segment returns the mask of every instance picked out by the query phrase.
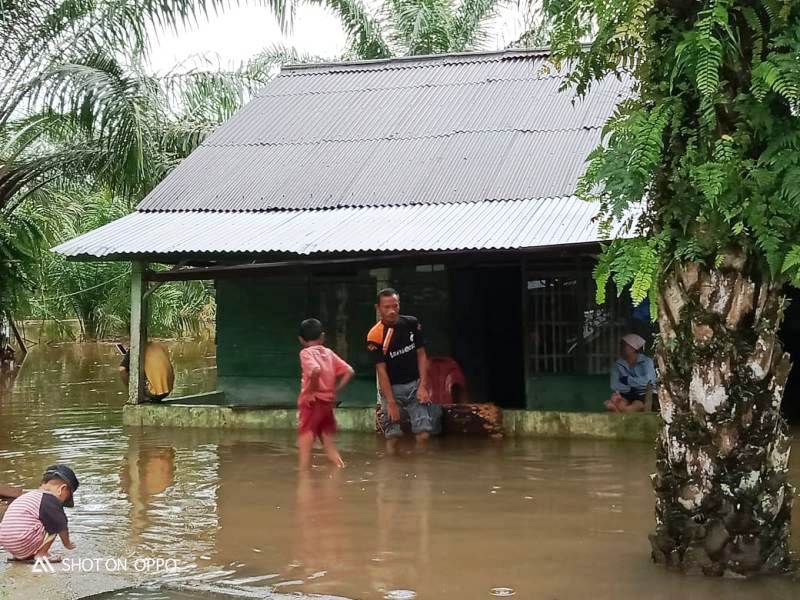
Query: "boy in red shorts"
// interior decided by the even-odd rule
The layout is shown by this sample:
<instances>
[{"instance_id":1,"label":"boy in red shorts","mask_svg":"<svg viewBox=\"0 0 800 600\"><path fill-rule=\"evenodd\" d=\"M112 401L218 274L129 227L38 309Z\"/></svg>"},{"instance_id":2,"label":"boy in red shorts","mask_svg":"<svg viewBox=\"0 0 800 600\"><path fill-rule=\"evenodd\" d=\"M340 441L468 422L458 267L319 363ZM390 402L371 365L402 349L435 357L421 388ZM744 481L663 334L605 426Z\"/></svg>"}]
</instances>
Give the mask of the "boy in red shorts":
<instances>
[{"instance_id":1,"label":"boy in red shorts","mask_svg":"<svg viewBox=\"0 0 800 600\"><path fill-rule=\"evenodd\" d=\"M354 373L352 367L331 350L324 346L325 336L321 322L316 319L307 319L301 322L299 340L303 348L300 352L300 361L302 370L301 389L298 399L299 431L299 463L301 470L310 467L312 449L315 439L320 438L329 461L342 468L344 463L336 447L334 440L336 425L334 414L335 396L350 380Z\"/></svg>"}]
</instances>

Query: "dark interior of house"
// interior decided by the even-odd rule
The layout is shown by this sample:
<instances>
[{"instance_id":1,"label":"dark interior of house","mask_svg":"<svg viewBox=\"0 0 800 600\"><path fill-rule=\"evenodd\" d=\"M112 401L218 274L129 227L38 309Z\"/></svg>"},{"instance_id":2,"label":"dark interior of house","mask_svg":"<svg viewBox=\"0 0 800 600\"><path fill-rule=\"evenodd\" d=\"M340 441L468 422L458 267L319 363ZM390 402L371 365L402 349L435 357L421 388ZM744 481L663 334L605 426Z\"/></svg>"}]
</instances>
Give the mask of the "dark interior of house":
<instances>
[{"instance_id":1,"label":"dark interior of house","mask_svg":"<svg viewBox=\"0 0 800 600\"><path fill-rule=\"evenodd\" d=\"M477 268L450 269L451 330L452 354L463 370L469 386L468 394L471 400L492 402L503 408L524 408L526 404L525 392L522 303L520 266L489 265Z\"/></svg>"}]
</instances>

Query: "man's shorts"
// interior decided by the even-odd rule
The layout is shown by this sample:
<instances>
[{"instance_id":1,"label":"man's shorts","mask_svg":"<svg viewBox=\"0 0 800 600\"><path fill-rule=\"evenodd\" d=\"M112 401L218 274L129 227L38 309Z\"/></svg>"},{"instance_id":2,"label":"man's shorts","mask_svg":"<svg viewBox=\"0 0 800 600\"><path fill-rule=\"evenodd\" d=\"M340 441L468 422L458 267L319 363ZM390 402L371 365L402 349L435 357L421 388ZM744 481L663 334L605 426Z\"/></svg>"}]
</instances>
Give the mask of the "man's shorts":
<instances>
[{"instance_id":1,"label":"man's shorts","mask_svg":"<svg viewBox=\"0 0 800 600\"><path fill-rule=\"evenodd\" d=\"M440 432L441 409L438 405L420 403L417 397L419 381L403 384L392 385L392 391L401 413L401 420L404 412L409 417L412 433L436 433ZM390 438L402 436L401 422L391 422L386 399L381 394L380 401L381 409L380 424L385 437Z\"/></svg>"},{"instance_id":2,"label":"man's shorts","mask_svg":"<svg viewBox=\"0 0 800 600\"><path fill-rule=\"evenodd\" d=\"M334 407L333 402L317 401L310 405L303 405L299 407L298 413L298 428L299 434L308 433L312 433L315 438L319 438L324 434L334 434L336 431L336 423L334 413Z\"/></svg>"},{"instance_id":3,"label":"man's shorts","mask_svg":"<svg viewBox=\"0 0 800 600\"><path fill-rule=\"evenodd\" d=\"M645 390L640 390L632 389L627 392L621 392L620 396L629 402L638 401L644 402L646 398Z\"/></svg>"},{"instance_id":4,"label":"man's shorts","mask_svg":"<svg viewBox=\"0 0 800 600\"><path fill-rule=\"evenodd\" d=\"M628 392L619 394L630 403L638 400L646 404L646 390L640 390L632 389ZM660 411L660 403L659 405L657 390L652 390L652 410L656 412Z\"/></svg>"}]
</instances>

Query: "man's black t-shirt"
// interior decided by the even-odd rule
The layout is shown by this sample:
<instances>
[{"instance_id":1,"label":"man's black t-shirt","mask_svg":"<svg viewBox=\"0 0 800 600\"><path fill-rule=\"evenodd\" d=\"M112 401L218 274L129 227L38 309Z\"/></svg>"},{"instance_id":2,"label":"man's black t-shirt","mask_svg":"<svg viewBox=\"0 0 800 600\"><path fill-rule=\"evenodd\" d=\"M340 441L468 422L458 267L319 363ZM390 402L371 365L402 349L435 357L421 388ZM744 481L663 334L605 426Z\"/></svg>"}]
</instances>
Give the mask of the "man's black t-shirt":
<instances>
[{"instance_id":1,"label":"man's black t-shirt","mask_svg":"<svg viewBox=\"0 0 800 600\"><path fill-rule=\"evenodd\" d=\"M396 323L392 326L385 325L381 322L377 323L370 331L367 338L368 350L375 364L386 363L390 382L394 385L408 383L419 379L419 374L416 349L425 347L424 338L421 325L416 317L400 315Z\"/></svg>"}]
</instances>

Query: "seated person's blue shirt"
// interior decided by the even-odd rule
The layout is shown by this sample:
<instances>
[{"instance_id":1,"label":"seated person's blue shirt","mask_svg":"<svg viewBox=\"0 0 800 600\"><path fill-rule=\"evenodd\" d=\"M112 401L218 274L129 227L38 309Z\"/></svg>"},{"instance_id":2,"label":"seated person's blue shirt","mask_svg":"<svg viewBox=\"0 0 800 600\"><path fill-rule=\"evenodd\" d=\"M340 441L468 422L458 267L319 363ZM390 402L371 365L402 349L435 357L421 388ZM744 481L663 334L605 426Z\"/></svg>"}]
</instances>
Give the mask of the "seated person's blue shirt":
<instances>
[{"instance_id":1,"label":"seated person's blue shirt","mask_svg":"<svg viewBox=\"0 0 800 600\"><path fill-rule=\"evenodd\" d=\"M629 363L623 359L618 359L612 368L611 373L611 387L613 391L618 392L623 395L631 394L643 397L648 384L655 386L656 380L656 374L653 360L649 357L643 354L639 354L636 363L631 367Z\"/></svg>"}]
</instances>

